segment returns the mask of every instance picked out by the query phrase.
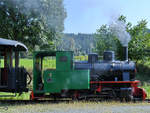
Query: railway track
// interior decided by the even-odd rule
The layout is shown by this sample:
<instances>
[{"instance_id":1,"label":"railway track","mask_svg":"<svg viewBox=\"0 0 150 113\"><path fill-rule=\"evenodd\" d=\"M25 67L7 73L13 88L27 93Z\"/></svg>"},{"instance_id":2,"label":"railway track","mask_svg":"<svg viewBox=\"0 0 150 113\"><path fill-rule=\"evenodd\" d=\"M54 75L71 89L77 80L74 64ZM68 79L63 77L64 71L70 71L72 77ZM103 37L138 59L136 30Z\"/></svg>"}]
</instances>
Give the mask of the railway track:
<instances>
[{"instance_id":1,"label":"railway track","mask_svg":"<svg viewBox=\"0 0 150 113\"><path fill-rule=\"evenodd\" d=\"M30 104L43 103L59 103L64 102L68 103L72 101L68 100L38 100L34 101L30 100L0 100L0 104L13 104L11 103L16 104Z\"/></svg>"},{"instance_id":2,"label":"railway track","mask_svg":"<svg viewBox=\"0 0 150 113\"><path fill-rule=\"evenodd\" d=\"M35 100L36 101L28 100L0 100L0 104L30 104L45 103L50 103L54 104L57 103L55 104L64 102L67 103L80 102L84 101L85 102L106 102L106 101L110 102L115 100ZM147 99L143 101L139 100L136 100L132 101L133 103L140 102L146 102L150 103L150 99ZM114 101L118 102L120 100L116 100Z\"/></svg>"}]
</instances>

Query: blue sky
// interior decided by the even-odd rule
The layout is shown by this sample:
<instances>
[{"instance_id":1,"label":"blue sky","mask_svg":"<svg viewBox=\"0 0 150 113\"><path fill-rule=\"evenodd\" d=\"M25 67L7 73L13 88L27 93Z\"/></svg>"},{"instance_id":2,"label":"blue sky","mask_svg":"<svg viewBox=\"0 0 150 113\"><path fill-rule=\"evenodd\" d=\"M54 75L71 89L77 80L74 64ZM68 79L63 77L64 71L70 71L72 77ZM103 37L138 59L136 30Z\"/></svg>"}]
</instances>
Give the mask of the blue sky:
<instances>
[{"instance_id":1,"label":"blue sky","mask_svg":"<svg viewBox=\"0 0 150 113\"><path fill-rule=\"evenodd\" d=\"M135 25L139 21L142 19L146 19L148 22L148 26L150 29L150 0L64 0L64 4L67 12L67 17L65 21L65 28L64 32L67 33L92 33L96 32L96 28L97 29L103 24L109 24L109 22L111 22L113 17L116 17L121 14L125 15L127 17L127 21L130 22Z\"/></svg>"}]
</instances>

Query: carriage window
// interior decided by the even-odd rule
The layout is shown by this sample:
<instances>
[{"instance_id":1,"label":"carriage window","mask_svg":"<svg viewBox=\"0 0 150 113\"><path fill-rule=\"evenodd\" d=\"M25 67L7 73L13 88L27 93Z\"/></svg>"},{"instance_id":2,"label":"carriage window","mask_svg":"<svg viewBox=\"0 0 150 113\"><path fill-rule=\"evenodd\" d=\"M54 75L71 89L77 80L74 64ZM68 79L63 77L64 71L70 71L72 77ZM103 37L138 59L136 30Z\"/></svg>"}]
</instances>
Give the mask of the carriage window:
<instances>
[{"instance_id":1,"label":"carriage window","mask_svg":"<svg viewBox=\"0 0 150 113\"><path fill-rule=\"evenodd\" d=\"M4 68L4 56L0 56L0 68Z\"/></svg>"},{"instance_id":2,"label":"carriage window","mask_svg":"<svg viewBox=\"0 0 150 113\"><path fill-rule=\"evenodd\" d=\"M67 56L61 56L59 59L60 62L67 62L67 58L68 60Z\"/></svg>"},{"instance_id":3,"label":"carriage window","mask_svg":"<svg viewBox=\"0 0 150 113\"><path fill-rule=\"evenodd\" d=\"M56 56L51 56L47 57L44 57L43 60L43 67L44 71L46 69L56 69Z\"/></svg>"},{"instance_id":4,"label":"carriage window","mask_svg":"<svg viewBox=\"0 0 150 113\"><path fill-rule=\"evenodd\" d=\"M36 70L37 71L41 71L41 59L40 58L36 58L35 64Z\"/></svg>"}]
</instances>

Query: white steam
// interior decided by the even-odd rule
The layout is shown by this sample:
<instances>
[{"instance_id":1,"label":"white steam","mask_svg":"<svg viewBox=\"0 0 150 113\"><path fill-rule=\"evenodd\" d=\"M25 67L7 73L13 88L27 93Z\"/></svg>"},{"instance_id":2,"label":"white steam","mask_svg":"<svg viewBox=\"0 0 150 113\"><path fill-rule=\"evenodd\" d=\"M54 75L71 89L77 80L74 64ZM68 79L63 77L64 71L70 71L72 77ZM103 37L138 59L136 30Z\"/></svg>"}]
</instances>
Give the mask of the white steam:
<instances>
[{"instance_id":1,"label":"white steam","mask_svg":"<svg viewBox=\"0 0 150 113\"><path fill-rule=\"evenodd\" d=\"M110 27L113 33L116 35L123 47L127 47L130 40L131 40L131 36L130 35L126 30L126 26L124 22L117 20L115 21L113 21L110 25Z\"/></svg>"},{"instance_id":2,"label":"white steam","mask_svg":"<svg viewBox=\"0 0 150 113\"><path fill-rule=\"evenodd\" d=\"M44 22L47 27L57 31L63 31L64 27L63 29L64 20L66 17L66 15L65 10L63 5L63 1L57 0L12 0L14 3L21 7L20 10L22 12L28 15L32 14L35 18L33 19L37 20L40 19L44 20Z\"/></svg>"},{"instance_id":3,"label":"white steam","mask_svg":"<svg viewBox=\"0 0 150 113\"><path fill-rule=\"evenodd\" d=\"M40 8L40 0L11 0L19 4L20 4L22 3L22 7L23 5L26 11L28 10L28 11L32 9L36 9ZM23 8L22 10L24 10Z\"/></svg>"}]
</instances>

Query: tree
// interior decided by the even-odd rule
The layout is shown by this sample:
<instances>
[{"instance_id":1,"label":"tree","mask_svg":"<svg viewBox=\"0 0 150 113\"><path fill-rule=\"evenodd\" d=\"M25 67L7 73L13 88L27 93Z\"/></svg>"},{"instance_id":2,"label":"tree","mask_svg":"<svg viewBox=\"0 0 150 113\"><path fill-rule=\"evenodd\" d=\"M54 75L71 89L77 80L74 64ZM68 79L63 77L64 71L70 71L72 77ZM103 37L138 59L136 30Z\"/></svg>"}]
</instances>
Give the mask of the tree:
<instances>
[{"instance_id":1,"label":"tree","mask_svg":"<svg viewBox=\"0 0 150 113\"><path fill-rule=\"evenodd\" d=\"M0 37L16 40L20 41L24 43L29 47L32 49L36 46L39 46L41 49L47 47L52 48L53 45L52 41L57 39L63 30L64 28L64 20L66 17L66 13L63 4L63 0L1 0L0 3L0 29L1 27L0 33Z\"/></svg>"},{"instance_id":2,"label":"tree","mask_svg":"<svg viewBox=\"0 0 150 113\"><path fill-rule=\"evenodd\" d=\"M96 44L96 51L100 54L98 55L102 55L104 51L108 50L117 51L117 45L118 41L116 37L113 33L109 27L110 26L104 25L103 25L99 28L101 29L98 29L95 35L97 43Z\"/></svg>"},{"instance_id":3,"label":"tree","mask_svg":"<svg viewBox=\"0 0 150 113\"><path fill-rule=\"evenodd\" d=\"M129 31L130 35L131 33L132 39L129 43L129 55L130 59L135 60L137 62L139 60L143 60L146 56L146 52L144 51L150 48L150 32L149 34L148 29L146 25L147 25L147 21L146 20L143 20L139 21L137 25L133 26Z\"/></svg>"},{"instance_id":4,"label":"tree","mask_svg":"<svg viewBox=\"0 0 150 113\"><path fill-rule=\"evenodd\" d=\"M150 32L149 34L148 29L146 25L147 25L147 21L145 20L143 20L139 21L137 25L132 26L132 25L129 21L127 24L126 19L126 17L122 16L121 17L120 15L119 20L124 22L126 25L126 31L128 31L128 33L129 33L131 37L131 41L128 44L129 59L133 60L137 62L138 60L142 60L146 58L147 56L146 57L147 53L144 51L147 50L149 47L150 49ZM121 53L120 58L124 57L121 55L123 55L122 46L120 45L118 45L118 50L117 48L118 53Z\"/></svg>"},{"instance_id":5,"label":"tree","mask_svg":"<svg viewBox=\"0 0 150 113\"><path fill-rule=\"evenodd\" d=\"M69 49L73 50L75 55L78 55L87 54L94 51L94 50L96 46L96 42L94 36L94 34L80 34L82 33L77 34L69 33L65 33L63 37L62 36L61 41L59 45L57 46L58 50L71 50ZM69 45L72 44L72 47ZM75 49L70 49L73 48Z\"/></svg>"},{"instance_id":6,"label":"tree","mask_svg":"<svg viewBox=\"0 0 150 113\"><path fill-rule=\"evenodd\" d=\"M150 47L150 34L146 25L147 25L147 21L145 20L143 20L139 21L137 25L131 26L133 25L129 22L126 22L126 17L122 15L118 18L118 20L123 22L126 26L126 30L131 36L131 40L128 44L128 48L129 56L130 59L135 61L137 62L139 60L143 60L146 56L145 50L149 49ZM102 54L104 50L112 50L116 51L117 55L117 58L121 59L122 61L123 57L123 49L121 44L117 38L117 37L113 31L114 30L110 30L110 26L104 25L102 25L97 31L96 35L97 39L97 49L100 55L101 54ZM115 43L115 47L114 45Z\"/></svg>"}]
</instances>

